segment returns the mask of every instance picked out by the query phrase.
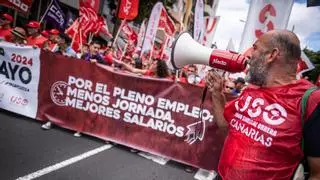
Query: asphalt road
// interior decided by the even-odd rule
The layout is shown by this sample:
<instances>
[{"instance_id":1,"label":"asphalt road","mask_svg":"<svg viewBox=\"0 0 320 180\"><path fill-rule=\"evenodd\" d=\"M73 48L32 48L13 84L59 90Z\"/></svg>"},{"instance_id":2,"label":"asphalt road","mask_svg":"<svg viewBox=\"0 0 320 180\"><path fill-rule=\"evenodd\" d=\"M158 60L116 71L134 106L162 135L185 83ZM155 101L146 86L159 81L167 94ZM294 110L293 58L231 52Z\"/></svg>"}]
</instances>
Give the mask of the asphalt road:
<instances>
[{"instance_id":1,"label":"asphalt road","mask_svg":"<svg viewBox=\"0 0 320 180\"><path fill-rule=\"evenodd\" d=\"M176 162L170 161L165 165L161 165L129 151L129 149L123 146L117 145L93 155L56 170L51 170L58 167L53 165L63 162L69 159L98 148L107 146L104 141L84 135L79 138L73 136L73 132L57 127L46 131L41 129L41 123L35 120L5 111L0 109L0 140L1 144L0 149L0 179L5 180L16 179L20 177L24 177L29 174L38 175L43 174L36 179L55 180L86 180L90 179L97 180L101 179L106 180L190 180L194 179L194 173L188 173L184 171L185 166ZM49 173L42 172L49 171Z\"/></svg>"}]
</instances>

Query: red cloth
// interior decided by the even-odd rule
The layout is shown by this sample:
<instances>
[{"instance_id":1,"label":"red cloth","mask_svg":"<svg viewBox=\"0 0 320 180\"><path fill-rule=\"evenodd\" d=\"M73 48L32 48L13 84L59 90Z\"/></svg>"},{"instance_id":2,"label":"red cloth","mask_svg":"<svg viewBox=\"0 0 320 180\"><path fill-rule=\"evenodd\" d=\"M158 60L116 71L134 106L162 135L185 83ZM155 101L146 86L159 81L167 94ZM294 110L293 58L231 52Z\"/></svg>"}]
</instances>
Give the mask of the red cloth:
<instances>
[{"instance_id":1,"label":"red cloth","mask_svg":"<svg viewBox=\"0 0 320 180\"><path fill-rule=\"evenodd\" d=\"M47 40L46 42L48 46L48 50L52 51L53 52L55 50L57 49L55 49L57 46L58 45L50 40Z\"/></svg>"},{"instance_id":2,"label":"red cloth","mask_svg":"<svg viewBox=\"0 0 320 180\"><path fill-rule=\"evenodd\" d=\"M183 83L188 83L187 78L183 77L181 77L180 76L179 81Z\"/></svg>"},{"instance_id":3,"label":"red cloth","mask_svg":"<svg viewBox=\"0 0 320 180\"><path fill-rule=\"evenodd\" d=\"M113 61L113 59L112 54L107 54L108 55L104 56L104 58L105 62L109 65L112 65Z\"/></svg>"},{"instance_id":4,"label":"red cloth","mask_svg":"<svg viewBox=\"0 0 320 180\"><path fill-rule=\"evenodd\" d=\"M12 28L7 29L1 28L0 29L0 39L3 39L9 42L11 42L11 32Z\"/></svg>"},{"instance_id":5,"label":"red cloth","mask_svg":"<svg viewBox=\"0 0 320 180\"><path fill-rule=\"evenodd\" d=\"M305 80L300 80L295 83L283 86L264 88L260 88L251 86L246 88L243 92L240 97L226 105L224 115L229 124L229 132L224 144L219 164L219 172L223 179L227 180L232 179L262 179L266 180L270 179L285 180L289 180L302 157L301 145L302 137L302 132L300 112L302 97L306 90L314 85ZM320 90L310 95L311 101L308 101L308 106L307 115L309 116L320 102Z\"/></svg>"},{"instance_id":6,"label":"red cloth","mask_svg":"<svg viewBox=\"0 0 320 180\"><path fill-rule=\"evenodd\" d=\"M29 36L27 39L27 45L36 46L40 48L44 48L43 47L44 42L48 40L48 39L41 35L39 35L36 37Z\"/></svg>"},{"instance_id":7,"label":"red cloth","mask_svg":"<svg viewBox=\"0 0 320 180\"><path fill-rule=\"evenodd\" d=\"M119 4L120 4L120 6L118 12L118 18L123 19L129 20L133 20L138 14L139 4L139 0L133 0L129 1L129 2L125 0L121 0ZM128 5L129 4L131 5Z\"/></svg>"},{"instance_id":8,"label":"red cloth","mask_svg":"<svg viewBox=\"0 0 320 180\"><path fill-rule=\"evenodd\" d=\"M153 73L149 68L143 75L147 76L151 76L151 77L155 75L154 71Z\"/></svg>"}]
</instances>

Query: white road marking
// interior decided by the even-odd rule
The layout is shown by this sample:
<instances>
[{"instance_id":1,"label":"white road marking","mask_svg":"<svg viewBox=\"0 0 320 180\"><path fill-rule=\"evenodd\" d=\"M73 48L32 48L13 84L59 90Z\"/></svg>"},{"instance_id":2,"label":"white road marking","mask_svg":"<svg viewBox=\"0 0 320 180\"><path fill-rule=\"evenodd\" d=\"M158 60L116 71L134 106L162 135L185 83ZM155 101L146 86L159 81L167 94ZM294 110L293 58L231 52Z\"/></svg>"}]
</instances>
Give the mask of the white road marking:
<instances>
[{"instance_id":1,"label":"white road marking","mask_svg":"<svg viewBox=\"0 0 320 180\"><path fill-rule=\"evenodd\" d=\"M25 176L17 178L16 180L29 180L37 178L44 175L62 168L72 164L89 157L94 155L111 148L113 146L109 144L108 144L92 150L79 155L61 162L45 168L29 174Z\"/></svg>"}]
</instances>

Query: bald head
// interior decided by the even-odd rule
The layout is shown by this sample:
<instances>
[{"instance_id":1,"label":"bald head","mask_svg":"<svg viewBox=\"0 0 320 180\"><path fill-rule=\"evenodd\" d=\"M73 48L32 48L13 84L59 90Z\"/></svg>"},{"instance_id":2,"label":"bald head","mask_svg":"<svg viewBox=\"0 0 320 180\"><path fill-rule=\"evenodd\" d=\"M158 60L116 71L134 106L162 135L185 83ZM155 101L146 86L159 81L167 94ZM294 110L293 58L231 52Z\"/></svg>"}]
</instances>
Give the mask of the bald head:
<instances>
[{"instance_id":1,"label":"bald head","mask_svg":"<svg viewBox=\"0 0 320 180\"><path fill-rule=\"evenodd\" d=\"M287 63L296 63L299 59L301 55L300 41L299 40L295 33L292 32L287 30L273 30L268 32L261 36L260 40L264 42L268 49L278 48L280 52L282 57L286 60Z\"/></svg>"}]
</instances>

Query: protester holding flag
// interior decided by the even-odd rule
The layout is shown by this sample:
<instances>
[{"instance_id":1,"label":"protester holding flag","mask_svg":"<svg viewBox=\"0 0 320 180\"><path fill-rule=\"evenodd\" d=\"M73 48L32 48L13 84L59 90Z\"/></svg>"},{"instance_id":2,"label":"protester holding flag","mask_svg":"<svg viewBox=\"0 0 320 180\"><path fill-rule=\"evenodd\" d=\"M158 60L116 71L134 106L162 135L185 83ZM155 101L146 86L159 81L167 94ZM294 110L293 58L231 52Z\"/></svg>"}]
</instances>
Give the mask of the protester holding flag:
<instances>
[{"instance_id":1,"label":"protester holding flag","mask_svg":"<svg viewBox=\"0 0 320 180\"><path fill-rule=\"evenodd\" d=\"M48 39L43 36L39 33L40 25L40 23L36 21L31 21L25 26L27 27L27 31L29 36L27 39L27 45L29 45L40 48L44 48L43 47L44 42L48 40Z\"/></svg>"},{"instance_id":2,"label":"protester holding flag","mask_svg":"<svg viewBox=\"0 0 320 180\"><path fill-rule=\"evenodd\" d=\"M216 73L210 72L206 79L208 88L211 92L213 103L213 114L219 127L229 128L228 135L225 141L219 163L219 173L223 179L268 179L287 180L292 178L295 170L303 157L303 149L309 164L311 174L310 179L320 179L320 142L318 138L320 137L320 118L319 114L320 110L320 90L313 91L308 99L306 107L306 114L302 117L302 97L309 88L315 88L312 83L303 79L296 81L296 69L298 61L301 55L300 42L297 36L292 32L285 30L272 30L259 37L259 38L254 44L250 62L250 66L248 74L248 81L249 85L241 94L239 98L226 104L222 91L223 87L223 78ZM303 148L301 147L302 141L302 137L304 139Z\"/></svg>"},{"instance_id":3,"label":"protester holding flag","mask_svg":"<svg viewBox=\"0 0 320 180\"><path fill-rule=\"evenodd\" d=\"M60 40L61 39L59 35L60 32L56 29L51 29L49 32L49 39L44 43L43 48L46 50L53 51L51 52L56 52L58 50L58 46L57 44Z\"/></svg>"},{"instance_id":4,"label":"protester holding flag","mask_svg":"<svg viewBox=\"0 0 320 180\"><path fill-rule=\"evenodd\" d=\"M11 24L13 21L13 17L10 15L6 13L5 13L1 15L0 24L0 39L6 40L6 41L10 42L11 40L11 33L12 27L11 29Z\"/></svg>"}]
</instances>

